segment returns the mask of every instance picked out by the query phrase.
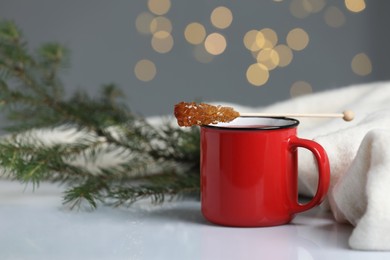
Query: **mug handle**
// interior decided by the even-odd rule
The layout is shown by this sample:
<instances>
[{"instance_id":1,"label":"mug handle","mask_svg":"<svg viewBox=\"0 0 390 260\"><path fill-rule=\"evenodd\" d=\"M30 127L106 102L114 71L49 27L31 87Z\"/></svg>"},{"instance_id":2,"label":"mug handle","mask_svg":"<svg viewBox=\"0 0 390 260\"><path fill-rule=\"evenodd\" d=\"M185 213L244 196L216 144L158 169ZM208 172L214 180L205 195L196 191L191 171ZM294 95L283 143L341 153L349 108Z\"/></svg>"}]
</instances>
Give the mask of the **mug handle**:
<instances>
[{"instance_id":1,"label":"mug handle","mask_svg":"<svg viewBox=\"0 0 390 260\"><path fill-rule=\"evenodd\" d=\"M302 212L310 209L320 204L324 199L326 195L329 188L330 180L330 167L328 157L323 147L315 141L304 139L294 136L289 140L290 148L295 149L299 147L306 148L314 154L318 167L318 173L319 175L317 189L316 193L312 199L308 203L300 204L297 200L293 206L293 211L296 213Z\"/></svg>"}]
</instances>

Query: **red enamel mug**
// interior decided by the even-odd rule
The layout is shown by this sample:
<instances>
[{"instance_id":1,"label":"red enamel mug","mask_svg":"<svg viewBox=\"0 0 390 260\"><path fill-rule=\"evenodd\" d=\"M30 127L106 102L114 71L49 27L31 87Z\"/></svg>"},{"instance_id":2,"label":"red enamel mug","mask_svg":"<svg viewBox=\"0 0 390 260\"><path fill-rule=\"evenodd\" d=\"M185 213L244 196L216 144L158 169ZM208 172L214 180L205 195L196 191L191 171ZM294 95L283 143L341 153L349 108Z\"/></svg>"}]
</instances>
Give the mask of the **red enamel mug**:
<instances>
[{"instance_id":1,"label":"red enamel mug","mask_svg":"<svg viewBox=\"0 0 390 260\"><path fill-rule=\"evenodd\" d=\"M203 216L209 221L216 224L228 226L247 227L273 226L289 223L296 213L308 210L320 204L327 194L330 178L330 171L328 157L323 147L314 141L297 137L297 128L299 121L291 118L255 117L239 117L228 123L220 123L213 125L206 125L201 127L201 208ZM298 203L298 165L297 150L300 147L307 149L313 153L318 166L318 185L316 193L310 201L304 204Z\"/></svg>"}]
</instances>

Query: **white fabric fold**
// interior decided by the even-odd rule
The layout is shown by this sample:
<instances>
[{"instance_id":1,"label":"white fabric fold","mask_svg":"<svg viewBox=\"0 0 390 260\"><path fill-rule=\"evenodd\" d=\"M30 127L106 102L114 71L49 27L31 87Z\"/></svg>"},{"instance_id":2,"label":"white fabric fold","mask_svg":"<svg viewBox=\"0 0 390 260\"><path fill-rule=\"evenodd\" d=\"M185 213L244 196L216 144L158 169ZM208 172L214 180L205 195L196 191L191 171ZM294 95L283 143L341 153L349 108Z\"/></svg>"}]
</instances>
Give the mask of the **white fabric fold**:
<instances>
[{"instance_id":1,"label":"white fabric fold","mask_svg":"<svg viewBox=\"0 0 390 260\"><path fill-rule=\"evenodd\" d=\"M390 148L390 129L376 129L367 133L360 146L357 154L346 174L337 182L330 196L331 205L337 221L347 221L356 226L349 240L349 244L353 248L364 250L390 250Z\"/></svg>"},{"instance_id":2,"label":"white fabric fold","mask_svg":"<svg viewBox=\"0 0 390 260\"><path fill-rule=\"evenodd\" d=\"M264 108L238 108L246 111L300 113L320 113L341 112L345 110L351 110L355 112L356 116L352 122L346 122L340 119L300 119L299 134L301 138L313 139L324 147L328 155L331 168L331 182L327 200L322 207L331 210L337 222L347 222L355 226L349 240L350 248L361 250L390 250L390 82L381 82L341 88L300 97L274 104ZM316 165L310 152L300 149L299 154L299 190L302 194L314 195L318 178Z\"/></svg>"}]
</instances>

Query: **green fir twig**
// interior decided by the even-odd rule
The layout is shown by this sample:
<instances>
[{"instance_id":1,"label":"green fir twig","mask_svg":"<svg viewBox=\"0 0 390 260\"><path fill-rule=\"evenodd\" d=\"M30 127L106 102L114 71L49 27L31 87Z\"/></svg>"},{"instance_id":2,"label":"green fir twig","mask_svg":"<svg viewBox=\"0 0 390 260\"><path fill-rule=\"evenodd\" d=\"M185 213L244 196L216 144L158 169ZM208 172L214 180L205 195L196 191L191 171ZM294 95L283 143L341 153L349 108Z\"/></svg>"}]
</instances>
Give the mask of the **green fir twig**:
<instances>
[{"instance_id":1,"label":"green fir twig","mask_svg":"<svg viewBox=\"0 0 390 260\"><path fill-rule=\"evenodd\" d=\"M199 195L199 131L196 127L185 131L172 125L168 122L157 127L150 124L143 117L135 115L124 102L121 90L112 84L104 85L98 97L94 99L84 92L78 91L66 99L60 74L69 64L69 51L58 43L45 44L31 54L26 42L17 26L12 21L0 21L0 107L9 124L3 128L11 134L0 139L0 166L2 170L2 176L37 186L43 181L57 182L66 185L63 202L71 208L78 208L85 203L91 208L96 208L100 203L114 206L129 205L141 199L149 198L155 203L162 203L167 197L171 198L189 195ZM47 135L60 134L60 139L48 140ZM107 158L113 159L107 162Z\"/></svg>"}]
</instances>

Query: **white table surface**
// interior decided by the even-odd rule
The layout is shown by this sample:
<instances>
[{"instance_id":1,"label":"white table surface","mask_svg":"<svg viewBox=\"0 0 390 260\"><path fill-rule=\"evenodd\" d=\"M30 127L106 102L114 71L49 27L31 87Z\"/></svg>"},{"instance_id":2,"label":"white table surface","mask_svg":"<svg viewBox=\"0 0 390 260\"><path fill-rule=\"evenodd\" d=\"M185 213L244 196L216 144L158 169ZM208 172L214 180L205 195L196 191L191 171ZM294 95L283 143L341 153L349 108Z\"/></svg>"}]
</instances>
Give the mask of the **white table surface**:
<instances>
[{"instance_id":1,"label":"white table surface","mask_svg":"<svg viewBox=\"0 0 390 260\"><path fill-rule=\"evenodd\" d=\"M145 201L136 204L129 208L117 208L101 207L92 212L80 211L70 211L62 207L61 188L50 184L43 184L33 192L31 186L26 187L18 182L0 181L0 260L17 259L135 259L241 259L304 260L319 259L390 259L390 252L370 252L349 250L347 242L353 227L335 223L329 213L315 209L299 215L288 225L265 228L234 228L215 226L205 221L200 212L200 203L196 201L181 201L169 202L159 206L154 206Z\"/></svg>"}]
</instances>

